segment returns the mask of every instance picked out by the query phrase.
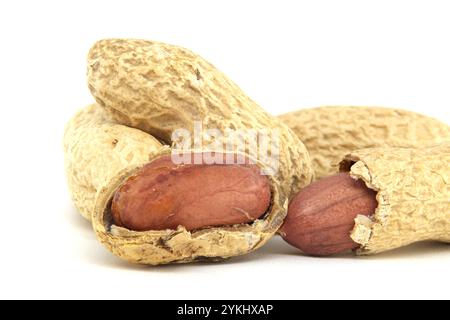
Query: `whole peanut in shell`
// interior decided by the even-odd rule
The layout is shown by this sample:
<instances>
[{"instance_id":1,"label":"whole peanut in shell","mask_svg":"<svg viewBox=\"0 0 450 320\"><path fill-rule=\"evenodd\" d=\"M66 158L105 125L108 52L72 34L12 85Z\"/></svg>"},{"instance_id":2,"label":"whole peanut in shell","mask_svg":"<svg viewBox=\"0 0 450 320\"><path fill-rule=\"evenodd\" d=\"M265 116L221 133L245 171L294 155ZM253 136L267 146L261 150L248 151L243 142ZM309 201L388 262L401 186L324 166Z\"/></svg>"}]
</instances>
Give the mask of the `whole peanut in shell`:
<instances>
[{"instance_id":1,"label":"whole peanut in shell","mask_svg":"<svg viewBox=\"0 0 450 320\"><path fill-rule=\"evenodd\" d=\"M340 166L342 174L322 179L307 187L295 196L290 206L288 216L282 228L281 234L288 242L301 249L306 253L314 255L328 255L343 252L350 249L357 249L357 254L366 255L387 251L416 242L429 240L450 243L450 143L421 148L378 148L355 151L345 157ZM349 177L356 181L351 183Z\"/></svg>"},{"instance_id":2,"label":"whole peanut in shell","mask_svg":"<svg viewBox=\"0 0 450 320\"><path fill-rule=\"evenodd\" d=\"M399 147L412 148L419 148L429 146L450 140L450 127L442 122L426 116L405 110L375 107L354 107L337 106L333 107L323 107L304 109L280 115L278 118L291 128L305 144L310 154L317 179L329 176L338 171L339 163L345 155L355 150L367 148Z\"/></svg>"},{"instance_id":3,"label":"whole peanut in shell","mask_svg":"<svg viewBox=\"0 0 450 320\"><path fill-rule=\"evenodd\" d=\"M232 82L205 60L186 49L161 43L141 40L112 39L99 41L90 51L88 59L88 77L89 87L99 105L91 106L109 121L107 125L89 120L90 112L84 111L71 121L65 136L66 164L69 183L77 177L71 188L72 194L79 194L78 208L86 207L85 216L92 219L92 224L100 241L114 254L130 262L146 264L180 263L207 260L219 260L247 253L260 247L277 231L287 213L288 200L292 190L299 190L311 182L313 175L308 153L299 138L283 124L265 112L250 99ZM230 195L236 190L227 190L228 194L220 198L224 206L217 209L213 203L202 200L199 212L203 222L189 224L186 219L177 220L188 226L159 223L159 228L171 227L163 230L139 230L142 217L148 214L144 205L134 212L126 207L118 207L119 201L114 201L137 175L145 171L145 167L171 154L172 134L177 129L193 130L195 121L201 121L205 129L234 130L266 130L277 135L272 139L280 141L277 163L268 162L254 157L247 146L241 151L241 140L226 141L233 155L245 157L262 172L274 173L255 180L260 187L257 197L237 200ZM151 148L147 143L139 144L137 156L131 151L133 146L126 149L127 153L111 151L115 142L128 138L126 132L100 139L93 137L99 130L98 125L104 127L117 126L134 130L156 142ZM225 186L233 179L232 175L224 175L229 169L214 169L204 177L218 182L205 183L202 190ZM164 190L169 196L174 189L182 197L184 192L189 197L194 190L179 188L183 183L192 182L198 186L199 182L186 171L186 179L170 178L170 188ZM168 202L164 196L159 206L161 217L169 219L172 214L183 213L180 218L194 213L183 208L169 208L168 217L163 216ZM194 143L184 153L201 154L220 151L210 146L198 148ZM138 226L126 227L121 220L121 213L138 220ZM97 154L102 154L106 149L116 165L110 166L109 161ZM233 215L238 211L241 221L222 216L227 212ZM93 209L82 200L95 198ZM247 189L240 192L253 192L249 183L243 183ZM139 154L143 146L149 147L149 153ZM270 201L268 206L266 181L270 190ZM91 153L74 152L86 148ZM218 138L216 142L225 143L225 139ZM248 173L238 175L248 178ZM182 199L177 204L186 205ZM215 212L208 212L206 205ZM217 217L222 221L212 221Z\"/></svg>"}]
</instances>

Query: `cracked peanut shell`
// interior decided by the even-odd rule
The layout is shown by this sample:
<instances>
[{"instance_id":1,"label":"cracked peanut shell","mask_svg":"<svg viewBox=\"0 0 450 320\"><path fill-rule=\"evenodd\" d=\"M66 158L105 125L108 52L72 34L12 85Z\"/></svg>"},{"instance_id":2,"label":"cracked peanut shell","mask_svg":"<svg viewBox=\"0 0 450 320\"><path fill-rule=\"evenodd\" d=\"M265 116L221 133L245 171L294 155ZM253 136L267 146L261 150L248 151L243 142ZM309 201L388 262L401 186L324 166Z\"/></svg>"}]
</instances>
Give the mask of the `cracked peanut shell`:
<instances>
[{"instance_id":1,"label":"cracked peanut shell","mask_svg":"<svg viewBox=\"0 0 450 320\"><path fill-rule=\"evenodd\" d=\"M116 191L128 177L132 176L142 166L161 156L170 154L170 148L164 146L150 135L140 130L115 123L101 107L95 104L78 112L68 124L64 137L66 172L70 190L76 206L84 217L90 220L99 240L115 255L130 262L153 265L171 263L182 263L208 260L217 261L247 253L261 246L275 233L282 221L283 214L287 205L286 200L280 201L280 186L269 176L272 190L272 204L269 212L262 218L248 224L208 228L190 232L181 226L174 230L146 231L138 232L115 226L112 221L110 210L111 199ZM263 166L256 159L256 165Z\"/></svg>"},{"instance_id":2,"label":"cracked peanut shell","mask_svg":"<svg viewBox=\"0 0 450 320\"><path fill-rule=\"evenodd\" d=\"M198 56L185 49L160 43L140 40L116 40L101 40L89 52L88 80L90 89L103 111L103 116L111 121L111 125L136 130L143 134L152 134L167 145L172 145L171 137L173 130L184 128L191 131L195 120L201 121L204 127L222 130L233 129L262 129L277 133L280 144L278 163L266 162L254 158L247 148L239 151L267 172L275 170L276 174L268 176L272 193L271 207L263 217L247 224L209 228L190 232L181 226L176 230L150 231L138 232L115 226L110 215L110 203L115 192L125 180L144 164L162 155L170 153L169 147L153 146L148 155L148 161L144 160L145 154L134 164L118 161L121 165L108 170L108 161L97 162L95 152L90 160L76 168L87 179L102 181L98 186L82 192L94 192L95 203L91 214L93 226L101 242L116 255L131 262L147 264L181 263L206 260L219 260L247 253L262 246L280 227L286 214L290 194L309 184L313 176L309 156L303 144L287 127L264 111L251 100L234 84L211 65ZM75 137L88 128L73 129L71 134L66 134L68 158L76 158L71 152L76 144L88 144L99 139L90 139L89 134L81 141ZM92 149L99 153L111 146L101 139ZM199 149L192 145L190 151L195 152L212 151L211 147ZM239 146L240 141L231 141L232 148ZM121 159L123 155L111 154ZM67 175L74 175L73 169Z\"/></svg>"},{"instance_id":3,"label":"cracked peanut shell","mask_svg":"<svg viewBox=\"0 0 450 320\"><path fill-rule=\"evenodd\" d=\"M422 148L380 148L359 150L347 155L341 164L341 171L349 171L351 176L363 180L369 188L377 191L378 206L374 216L369 219L360 216L355 220L356 224L351 234L352 239L361 246L357 253L361 255L373 254L398 248L415 242L428 240L450 243L450 141L439 145Z\"/></svg>"}]
</instances>

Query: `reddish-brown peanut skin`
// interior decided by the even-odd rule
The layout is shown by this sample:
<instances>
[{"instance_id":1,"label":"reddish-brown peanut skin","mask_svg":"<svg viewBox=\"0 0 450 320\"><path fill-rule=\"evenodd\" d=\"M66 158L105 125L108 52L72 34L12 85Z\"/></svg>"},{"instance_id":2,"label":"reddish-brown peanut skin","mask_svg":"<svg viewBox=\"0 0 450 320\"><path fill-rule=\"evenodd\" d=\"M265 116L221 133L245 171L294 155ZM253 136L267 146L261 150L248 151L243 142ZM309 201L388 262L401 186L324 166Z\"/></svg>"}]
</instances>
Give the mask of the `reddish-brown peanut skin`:
<instances>
[{"instance_id":1,"label":"reddish-brown peanut skin","mask_svg":"<svg viewBox=\"0 0 450 320\"><path fill-rule=\"evenodd\" d=\"M181 225L188 230L198 229L213 226L219 226L248 223L262 216L269 208L271 201L271 192L269 182L266 176L260 174L260 168L253 164L231 165L211 164L196 164L178 165L173 163L170 155L160 158L146 165L124 183L116 192L112 201L111 212L115 225L138 231L174 229Z\"/></svg>"},{"instance_id":2,"label":"reddish-brown peanut skin","mask_svg":"<svg viewBox=\"0 0 450 320\"><path fill-rule=\"evenodd\" d=\"M366 187L363 181L353 179L348 173L341 173L336 175L320 180L306 187L295 196L289 206L287 217L280 231L283 238L289 243L307 254L317 256L326 256L345 252L357 248L357 244L349 237L355 223L354 219L359 215L373 216L377 206L376 192Z\"/></svg>"}]
</instances>

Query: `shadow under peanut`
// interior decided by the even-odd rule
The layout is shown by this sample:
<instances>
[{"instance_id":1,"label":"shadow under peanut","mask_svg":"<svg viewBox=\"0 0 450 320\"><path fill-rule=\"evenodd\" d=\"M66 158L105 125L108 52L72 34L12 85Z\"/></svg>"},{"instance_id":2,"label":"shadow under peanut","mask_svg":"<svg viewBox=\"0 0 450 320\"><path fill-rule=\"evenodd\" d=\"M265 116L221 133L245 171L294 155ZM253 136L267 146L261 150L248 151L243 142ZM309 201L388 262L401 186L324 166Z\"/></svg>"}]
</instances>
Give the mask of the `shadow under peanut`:
<instances>
[{"instance_id":1,"label":"shadow under peanut","mask_svg":"<svg viewBox=\"0 0 450 320\"><path fill-rule=\"evenodd\" d=\"M91 223L81 216L73 205L68 205L66 209L66 217L71 227L75 229L80 238L79 254L87 263L100 267L115 269L132 270L146 272L175 272L181 268L187 271L206 267L210 268L219 265L232 265L243 264L250 261L260 260L261 258L268 259L271 255L261 254L258 251L242 256L235 257L231 259L226 259L217 262L203 261L187 264L174 264L155 266L149 266L130 263L115 256L111 253L98 241L92 228Z\"/></svg>"},{"instance_id":2,"label":"shadow under peanut","mask_svg":"<svg viewBox=\"0 0 450 320\"><path fill-rule=\"evenodd\" d=\"M66 208L66 212L65 213L67 220L71 227L75 228L77 232L78 232L84 237L94 236L92 228L91 223L80 215L77 210L73 204L69 204Z\"/></svg>"},{"instance_id":3,"label":"shadow under peanut","mask_svg":"<svg viewBox=\"0 0 450 320\"><path fill-rule=\"evenodd\" d=\"M115 256L105 249L97 239L90 223L79 214L73 205L68 205L66 209L66 216L71 227L75 228L77 233L83 241L80 241L79 254L89 263L100 267L147 272L165 272L169 273L179 271L181 267L184 271L200 270L205 267L210 268L221 265L228 265L233 266L240 265L244 266L246 263L258 261L268 261L278 259L282 257L298 258L300 264L310 260L316 261L333 259L378 260L396 260L409 259L413 256L434 256L450 253L450 245L444 243L434 242L423 242L414 244L394 250L370 256L361 256L357 257L351 252L328 257L312 257L305 255L299 250L289 245L278 236L274 236L268 243L261 248L251 253L217 262L202 261L190 264L175 264L156 266L148 266L129 263Z\"/></svg>"},{"instance_id":4,"label":"shadow under peanut","mask_svg":"<svg viewBox=\"0 0 450 320\"><path fill-rule=\"evenodd\" d=\"M87 263L102 267L118 269L124 269L128 270L133 269L139 270L140 269L144 270L145 267L128 263L116 257L106 250L97 239L94 231L93 231L91 223L80 215L73 204L68 204L65 211L66 220L71 228L75 229L74 233L79 238L78 243L80 244L76 248L77 252L73 254L79 254L80 258L87 262Z\"/></svg>"},{"instance_id":5,"label":"shadow under peanut","mask_svg":"<svg viewBox=\"0 0 450 320\"><path fill-rule=\"evenodd\" d=\"M375 255L365 256L358 257L367 260L405 260L414 257L418 256L423 257L427 256L428 257L442 255L450 253L450 245L445 243L439 242L427 241L425 242L420 242L409 245L404 247L381 253Z\"/></svg>"},{"instance_id":6,"label":"shadow under peanut","mask_svg":"<svg viewBox=\"0 0 450 320\"><path fill-rule=\"evenodd\" d=\"M360 259L365 260L396 260L409 259L412 257L421 257L441 255L450 253L450 245L445 243L429 241L415 243L407 246L373 255L363 256L357 256L352 252L348 252L336 255L324 257L314 257L303 254L301 251L291 246L281 239L281 238L277 236L272 238L266 246L260 249L260 254L281 255L294 257L296 256L303 259L306 258L318 260L343 259L352 259L356 260Z\"/></svg>"},{"instance_id":7,"label":"shadow under peanut","mask_svg":"<svg viewBox=\"0 0 450 320\"><path fill-rule=\"evenodd\" d=\"M419 243L380 254L369 256L356 256L351 252L329 257L312 257L302 254L297 248L292 248L280 238L274 238L263 247L249 254L235 257L216 262L210 261L202 261L194 263L184 264L174 264L155 266L148 266L133 264L127 262L111 254L98 243L96 249L91 248L84 252L87 259L93 264L104 267L117 269L132 270L146 272L153 272L168 273L184 271L188 272L197 271L207 268L208 270L225 265L230 266L244 266L249 263L258 261L267 262L282 258L284 256L288 256L292 259L298 259L299 264L305 263L309 260L317 263L323 260L337 260L341 259L358 261L407 260L414 256L434 256L450 253L450 246L446 244L434 242L427 242Z\"/></svg>"}]
</instances>

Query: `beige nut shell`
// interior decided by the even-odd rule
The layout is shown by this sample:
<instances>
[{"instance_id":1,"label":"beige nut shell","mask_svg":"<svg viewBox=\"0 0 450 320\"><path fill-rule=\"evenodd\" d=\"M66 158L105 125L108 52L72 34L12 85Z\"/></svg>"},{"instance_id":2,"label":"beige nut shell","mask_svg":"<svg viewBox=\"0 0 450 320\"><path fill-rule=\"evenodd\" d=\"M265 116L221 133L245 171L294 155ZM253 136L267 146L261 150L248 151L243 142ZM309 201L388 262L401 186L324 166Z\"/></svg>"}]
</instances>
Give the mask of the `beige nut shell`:
<instances>
[{"instance_id":1,"label":"beige nut shell","mask_svg":"<svg viewBox=\"0 0 450 320\"><path fill-rule=\"evenodd\" d=\"M317 180L335 173L342 158L347 154L355 150L366 148L391 147L411 147L418 148L435 144L450 140L450 127L442 122L426 116L404 110L374 107L334 107L322 107L300 110L279 116L279 118L293 130L305 144L310 154Z\"/></svg>"},{"instance_id":2,"label":"beige nut shell","mask_svg":"<svg viewBox=\"0 0 450 320\"><path fill-rule=\"evenodd\" d=\"M156 154L162 146L155 138L139 130L115 123L102 108L95 104L87 107L78 112L70 121L66 127L64 138L65 169L70 193L77 209L86 219L90 220L94 209L97 192L120 171L126 168L139 166L148 162L151 155Z\"/></svg>"},{"instance_id":3,"label":"beige nut shell","mask_svg":"<svg viewBox=\"0 0 450 320\"><path fill-rule=\"evenodd\" d=\"M219 129L222 133L227 129L263 129L278 133L280 142L279 158L275 180L282 186L280 195L282 200L311 182L313 173L308 153L304 145L290 129L262 109L244 93L241 89L207 61L187 49L167 44L152 41L125 39L108 39L97 42L91 49L88 56L88 82L91 92L99 104L119 123L145 131L171 145L171 136L174 130L183 128L192 132L194 121L201 121L204 129Z\"/></svg>"},{"instance_id":4,"label":"beige nut shell","mask_svg":"<svg viewBox=\"0 0 450 320\"><path fill-rule=\"evenodd\" d=\"M151 265L209 260L219 260L247 253L260 247L274 234L283 221L287 206L287 198L279 199L282 189L280 184L269 175L272 192L272 202L270 210L263 219L256 220L251 224L228 226L220 228L207 228L202 230L189 232L183 227L173 230L138 232L129 230L113 225L110 213L110 203L115 192L128 177L145 164L165 154L170 154L170 148L162 145L150 135L140 130L114 123L102 107L95 105L91 105L77 113L67 126L64 138L66 173L71 193L75 203L81 214L92 222L93 227L100 241L114 254L130 262ZM261 168L262 164L254 160Z\"/></svg>"},{"instance_id":5,"label":"beige nut shell","mask_svg":"<svg viewBox=\"0 0 450 320\"><path fill-rule=\"evenodd\" d=\"M350 171L351 176L363 180L369 188L377 191L377 200L379 204L375 214L370 220L364 217L358 217L351 238L361 246L357 253L363 255L373 254L401 247L419 241L432 240L450 243L450 143L444 143L439 145L417 149L413 148L389 148L367 149L353 152L345 157L341 165L341 171Z\"/></svg>"}]
</instances>

